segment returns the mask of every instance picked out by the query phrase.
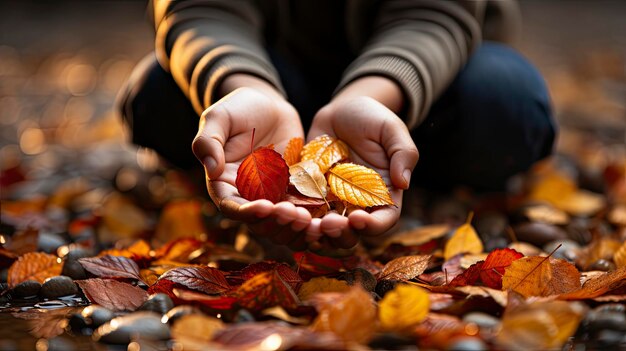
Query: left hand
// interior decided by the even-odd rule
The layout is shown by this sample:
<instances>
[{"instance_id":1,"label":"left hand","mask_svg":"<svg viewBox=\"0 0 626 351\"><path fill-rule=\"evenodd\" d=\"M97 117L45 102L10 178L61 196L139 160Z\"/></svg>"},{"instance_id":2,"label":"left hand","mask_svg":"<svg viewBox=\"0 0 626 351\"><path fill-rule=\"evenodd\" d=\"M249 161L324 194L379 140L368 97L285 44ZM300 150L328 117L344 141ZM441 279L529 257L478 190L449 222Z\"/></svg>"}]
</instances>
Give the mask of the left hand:
<instances>
[{"instance_id":1,"label":"left hand","mask_svg":"<svg viewBox=\"0 0 626 351\"><path fill-rule=\"evenodd\" d=\"M393 112L377 100L364 96L340 96L324 107L316 114L307 138L309 141L320 135L327 134L345 142L351 149L351 161L376 170L390 188L391 196L396 206L385 206L377 208L371 212L359 209L352 212L346 217L333 213L328 214L320 219L313 219L307 229L307 242L314 242L325 236L329 237L332 247L349 248L357 244L360 236L378 236L389 230L399 219L401 210L403 190L408 189L412 172L419 158L418 151L404 122Z\"/></svg>"}]
</instances>

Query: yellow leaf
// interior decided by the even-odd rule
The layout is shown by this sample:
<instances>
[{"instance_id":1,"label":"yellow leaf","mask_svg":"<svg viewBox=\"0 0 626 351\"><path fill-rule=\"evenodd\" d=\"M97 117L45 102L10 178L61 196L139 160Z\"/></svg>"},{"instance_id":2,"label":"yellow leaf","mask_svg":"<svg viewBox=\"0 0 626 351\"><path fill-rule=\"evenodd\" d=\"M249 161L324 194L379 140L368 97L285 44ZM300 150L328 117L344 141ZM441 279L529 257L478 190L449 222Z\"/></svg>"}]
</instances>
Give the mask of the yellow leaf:
<instances>
[{"instance_id":1,"label":"yellow leaf","mask_svg":"<svg viewBox=\"0 0 626 351\"><path fill-rule=\"evenodd\" d=\"M383 246L387 246L396 243L406 246L415 246L420 245L443 236L451 230L450 226L446 224L437 224L433 225L430 225L418 227L407 231L400 232L389 237Z\"/></svg>"},{"instance_id":2,"label":"yellow leaf","mask_svg":"<svg viewBox=\"0 0 626 351\"><path fill-rule=\"evenodd\" d=\"M345 292L350 290L350 286L344 281L332 278L322 277L316 277L302 284L298 292L298 296L301 301L305 301L309 299L312 295L316 293L333 292Z\"/></svg>"},{"instance_id":3,"label":"yellow leaf","mask_svg":"<svg viewBox=\"0 0 626 351\"><path fill-rule=\"evenodd\" d=\"M208 349L213 336L217 331L224 329L224 324L221 320L201 314L191 314L183 316L175 322L171 329L172 338L186 350L195 350Z\"/></svg>"},{"instance_id":4,"label":"yellow leaf","mask_svg":"<svg viewBox=\"0 0 626 351\"><path fill-rule=\"evenodd\" d=\"M626 267L626 242L623 242L621 246L615 253L613 257L614 262L618 268L625 267Z\"/></svg>"},{"instance_id":5,"label":"yellow leaf","mask_svg":"<svg viewBox=\"0 0 626 351\"><path fill-rule=\"evenodd\" d=\"M304 142L303 138L297 137L289 140L284 152L283 157L288 166L290 166L300 162L300 156L303 146Z\"/></svg>"},{"instance_id":6,"label":"yellow leaf","mask_svg":"<svg viewBox=\"0 0 626 351\"><path fill-rule=\"evenodd\" d=\"M527 305L522 305L506 310L502 320L501 328L496 337L497 344L504 349L531 350L560 349L567 339L573 335L584 315L585 310L582 304L559 301L549 301L545 302L537 302Z\"/></svg>"},{"instance_id":7,"label":"yellow leaf","mask_svg":"<svg viewBox=\"0 0 626 351\"><path fill-rule=\"evenodd\" d=\"M408 330L422 321L428 313L430 304L429 299L429 295L424 289L414 286L401 284L397 286L391 291L387 293L379 304L379 319L383 328L387 330L403 332Z\"/></svg>"},{"instance_id":8,"label":"yellow leaf","mask_svg":"<svg viewBox=\"0 0 626 351\"><path fill-rule=\"evenodd\" d=\"M444 256L445 260L448 260L454 256L461 253L465 253L478 254L483 252L483 244L475 230L471 225L471 214L466 223L459 227L445 245L444 252Z\"/></svg>"},{"instance_id":9,"label":"yellow leaf","mask_svg":"<svg viewBox=\"0 0 626 351\"><path fill-rule=\"evenodd\" d=\"M331 191L342 200L357 206L364 207L387 205L394 205L387 187L380 175L375 171L364 166L348 163L344 163L336 166L329 170L328 181Z\"/></svg>"},{"instance_id":10,"label":"yellow leaf","mask_svg":"<svg viewBox=\"0 0 626 351\"><path fill-rule=\"evenodd\" d=\"M289 180L301 194L314 198L323 199L326 201L327 189L327 181L317 164L311 160L308 160L297 163L289 168L290 177Z\"/></svg>"},{"instance_id":11,"label":"yellow leaf","mask_svg":"<svg viewBox=\"0 0 626 351\"><path fill-rule=\"evenodd\" d=\"M545 296L568 293L580 289L580 274L576 267L566 261L547 257L532 256L534 257L525 257L512 262L510 266L505 269L505 273L502 278L502 285L503 289L509 289L518 292L526 297L531 296Z\"/></svg>"},{"instance_id":12,"label":"yellow leaf","mask_svg":"<svg viewBox=\"0 0 626 351\"><path fill-rule=\"evenodd\" d=\"M345 143L335 138L325 135L321 135L311 141L304 146L301 153L301 161L312 160L318 164L322 173L326 173L334 164L349 157L349 148Z\"/></svg>"}]
</instances>

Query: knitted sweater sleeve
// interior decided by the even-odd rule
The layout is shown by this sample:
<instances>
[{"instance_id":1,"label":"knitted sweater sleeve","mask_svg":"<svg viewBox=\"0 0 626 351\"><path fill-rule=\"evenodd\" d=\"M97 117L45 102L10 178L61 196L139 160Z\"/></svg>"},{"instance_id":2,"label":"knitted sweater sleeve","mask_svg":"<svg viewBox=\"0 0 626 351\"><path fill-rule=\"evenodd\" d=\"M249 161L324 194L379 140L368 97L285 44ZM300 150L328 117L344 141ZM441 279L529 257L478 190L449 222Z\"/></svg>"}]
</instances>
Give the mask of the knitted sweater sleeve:
<instances>
[{"instance_id":1,"label":"knitted sweater sleeve","mask_svg":"<svg viewBox=\"0 0 626 351\"><path fill-rule=\"evenodd\" d=\"M372 29L372 34L357 58L345 71L337 91L356 79L368 75L382 75L394 80L401 88L405 97L405 111L402 116L409 128L413 128L422 122L433 101L449 84L467 60L471 53L478 45L481 39L481 32L478 20L467 9L452 1L428 0L389 0L382 1Z\"/></svg>"},{"instance_id":2,"label":"knitted sweater sleeve","mask_svg":"<svg viewBox=\"0 0 626 351\"><path fill-rule=\"evenodd\" d=\"M151 14L156 33L155 48L158 61L162 67L170 72L177 83L190 100L198 115L214 101L217 88L228 75L235 73L248 73L264 79L284 93L278 74L272 65L262 44L262 20L257 9L250 1L240 0L198 0L180 1L152 0Z\"/></svg>"}]
</instances>

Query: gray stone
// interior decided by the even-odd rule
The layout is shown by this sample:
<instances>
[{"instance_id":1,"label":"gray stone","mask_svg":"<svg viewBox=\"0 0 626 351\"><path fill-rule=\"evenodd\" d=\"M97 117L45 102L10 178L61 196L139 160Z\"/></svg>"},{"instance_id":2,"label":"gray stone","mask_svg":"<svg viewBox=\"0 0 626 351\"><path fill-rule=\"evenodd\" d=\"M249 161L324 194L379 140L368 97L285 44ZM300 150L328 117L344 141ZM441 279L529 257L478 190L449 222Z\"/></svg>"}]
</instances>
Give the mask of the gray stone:
<instances>
[{"instance_id":1,"label":"gray stone","mask_svg":"<svg viewBox=\"0 0 626 351\"><path fill-rule=\"evenodd\" d=\"M115 318L99 327L93 334L93 339L100 342L110 344L127 344L137 337L146 340L166 340L170 338L170 333L168 325L161 322L161 316L155 312L147 311L140 311L128 315Z\"/></svg>"},{"instance_id":2,"label":"gray stone","mask_svg":"<svg viewBox=\"0 0 626 351\"><path fill-rule=\"evenodd\" d=\"M49 298L47 299L55 298L63 296L72 295L78 293L78 287L73 281L70 277L64 276L56 276L47 279L42 286L39 295L44 298Z\"/></svg>"},{"instance_id":3,"label":"gray stone","mask_svg":"<svg viewBox=\"0 0 626 351\"><path fill-rule=\"evenodd\" d=\"M30 297L37 296L42 286L39 282L31 280L27 280L16 285L10 292L11 296L15 298L25 298Z\"/></svg>"},{"instance_id":4,"label":"gray stone","mask_svg":"<svg viewBox=\"0 0 626 351\"><path fill-rule=\"evenodd\" d=\"M174 307L174 303L169 296L163 293L158 293L150 296L139 308L139 310L150 311L156 312L160 314L164 314Z\"/></svg>"},{"instance_id":5,"label":"gray stone","mask_svg":"<svg viewBox=\"0 0 626 351\"><path fill-rule=\"evenodd\" d=\"M499 319L488 314L480 312L473 312L466 314L463 318L464 323L474 323L482 329L492 329L499 325L500 321Z\"/></svg>"},{"instance_id":6,"label":"gray stone","mask_svg":"<svg viewBox=\"0 0 626 351\"><path fill-rule=\"evenodd\" d=\"M108 322L114 318L115 314L111 311L103 307L96 305L91 305L86 307L82 310L81 315L87 320L89 325L91 325L94 329Z\"/></svg>"}]
</instances>

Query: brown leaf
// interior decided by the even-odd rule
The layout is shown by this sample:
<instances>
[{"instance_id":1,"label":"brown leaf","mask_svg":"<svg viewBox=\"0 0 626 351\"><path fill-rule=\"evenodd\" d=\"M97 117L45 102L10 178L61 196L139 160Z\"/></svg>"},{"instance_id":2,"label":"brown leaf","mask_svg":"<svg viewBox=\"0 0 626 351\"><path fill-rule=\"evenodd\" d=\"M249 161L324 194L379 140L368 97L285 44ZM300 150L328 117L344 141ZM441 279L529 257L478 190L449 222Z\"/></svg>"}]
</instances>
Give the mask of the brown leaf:
<instances>
[{"instance_id":1,"label":"brown leaf","mask_svg":"<svg viewBox=\"0 0 626 351\"><path fill-rule=\"evenodd\" d=\"M353 342L365 344L371 339L375 331L377 318L376 309L370 293L367 292L359 286L356 285L346 293L341 294L335 293L325 293L339 295L335 298L332 298L332 302L329 301L323 305L319 306L318 310L319 314L310 327L317 332L332 332L347 342Z\"/></svg>"},{"instance_id":2,"label":"brown leaf","mask_svg":"<svg viewBox=\"0 0 626 351\"><path fill-rule=\"evenodd\" d=\"M34 338L40 338L51 339L64 333L67 325L67 318L73 313L79 312L82 308L70 307L62 307L64 308L52 309L47 309L33 308L25 311L15 312L10 315L16 318L26 320L28 323L28 331Z\"/></svg>"},{"instance_id":3,"label":"brown leaf","mask_svg":"<svg viewBox=\"0 0 626 351\"><path fill-rule=\"evenodd\" d=\"M349 203L362 207L368 207L386 205L394 205L387 186L381 176L375 171L367 167L350 163L343 163L335 166L328 171L328 181L331 191L340 199Z\"/></svg>"},{"instance_id":4,"label":"brown leaf","mask_svg":"<svg viewBox=\"0 0 626 351\"><path fill-rule=\"evenodd\" d=\"M559 299L568 300L589 299L598 297L609 291L616 289L626 284L626 266L623 266L614 271L610 272L604 273L585 282L581 289L564 293L559 296Z\"/></svg>"},{"instance_id":5,"label":"brown leaf","mask_svg":"<svg viewBox=\"0 0 626 351\"><path fill-rule=\"evenodd\" d=\"M127 283L121 282L115 280L95 278L94 279L80 280L76 281L87 297L90 301L113 311L134 311L144 303L148 298L148 294L145 290Z\"/></svg>"},{"instance_id":6,"label":"brown leaf","mask_svg":"<svg viewBox=\"0 0 626 351\"><path fill-rule=\"evenodd\" d=\"M618 251L623 242L612 238L604 237L593 240L589 246L585 248L578 263L581 267L588 267L595 262L601 259L612 260L613 257L616 251Z\"/></svg>"},{"instance_id":7,"label":"brown leaf","mask_svg":"<svg viewBox=\"0 0 626 351\"><path fill-rule=\"evenodd\" d=\"M626 267L626 240L617 251L615 251L613 258L614 263L615 263L618 268Z\"/></svg>"},{"instance_id":8,"label":"brown leaf","mask_svg":"<svg viewBox=\"0 0 626 351\"><path fill-rule=\"evenodd\" d=\"M574 291L580 289L580 272L571 264L563 260L546 257L532 256L534 257L525 257L512 262L510 266L506 268L505 273L502 279L502 285L503 289L510 289L519 293L525 296L545 296L562 294Z\"/></svg>"},{"instance_id":9,"label":"brown leaf","mask_svg":"<svg viewBox=\"0 0 626 351\"><path fill-rule=\"evenodd\" d=\"M251 279L242 284L239 288L236 293L237 298L240 305L251 310L256 311L262 310L269 307L280 306L289 309L294 309L298 307L299 300L291 287L284 281L276 270L271 270L256 275Z\"/></svg>"},{"instance_id":10,"label":"brown leaf","mask_svg":"<svg viewBox=\"0 0 626 351\"><path fill-rule=\"evenodd\" d=\"M171 328L172 339L177 343L183 346L184 349L197 350L208 349L213 336L216 332L224 328L224 323L219 319L201 314L191 314L189 315L185 315L176 320L174 324Z\"/></svg>"},{"instance_id":11,"label":"brown leaf","mask_svg":"<svg viewBox=\"0 0 626 351\"><path fill-rule=\"evenodd\" d=\"M311 160L307 160L290 166L289 170L290 176L289 180L291 184L293 184L300 193L309 197L322 199L326 200L326 196L328 191L326 179L317 164Z\"/></svg>"},{"instance_id":12,"label":"brown leaf","mask_svg":"<svg viewBox=\"0 0 626 351\"><path fill-rule=\"evenodd\" d=\"M8 274L8 279L7 281L10 288L22 282L28 280L34 280L43 283L47 278L60 275L62 270L62 260L54 255L38 252L31 253L27 253L14 262L9 269Z\"/></svg>"},{"instance_id":13,"label":"brown leaf","mask_svg":"<svg viewBox=\"0 0 626 351\"><path fill-rule=\"evenodd\" d=\"M267 147L262 147L257 149L244 159L238 168L236 180L236 186L241 196L246 199L251 201L261 199L267 199L274 203L280 202L285 197L289 180L289 168L280 154L272 149Z\"/></svg>"},{"instance_id":14,"label":"brown leaf","mask_svg":"<svg viewBox=\"0 0 626 351\"><path fill-rule=\"evenodd\" d=\"M503 316L500 331L496 337L497 344L505 349L533 350L560 349L567 339L573 335L584 315L584 305L559 301L548 301L546 302L537 302L512 308L507 308Z\"/></svg>"},{"instance_id":15,"label":"brown leaf","mask_svg":"<svg viewBox=\"0 0 626 351\"><path fill-rule=\"evenodd\" d=\"M284 152L283 157L286 162L288 166L291 166L299 162L300 162L300 156L304 143L304 138L297 137L289 140Z\"/></svg>"},{"instance_id":16,"label":"brown leaf","mask_svg":"<svg viewBox=\"0 0 626 351\"><path fill-rule=\"evenodd\" d=\"M17 233L12 236L10 241L5 247L12 252L18 255L22 255L31 252L36 251L38 246L39 230L29 228L29 229L24 230Z\"/></svg>"},{"instance_id":17,"label":"brown leaf","mask_svg":"<svg viewBox=\"0 0 626 351\"><path fill-rule=\"evenodd\" d=\"M347 159L349 156L349 147L342 141L327 135L322 135L317 137L305 145L304 146L301 152L301 161L312 160L318 164L322 173L326 173L335 163Z\"/></svg>"},{"instance_id":18,"label":"brown leaf","mask_svg":"<svg viewBox=\"0 0 626 351\"><path fill-rule=\"evenodd\" d=\"M106 255L108 256L85 258L78 259L79 263L83 266L84 269L101 278L127 278L141 280L138 265L132 260L130 258L118 256L114 256Z\"/></svg>"},{"instance_id":19,"label":"brown leaf","mask_svg":"<svg viewBox=\"0 0 626 351\"><path fill-rule=\"evenodd\" d=\"M166 279L182 285L190 289L201 291L208 294L218 294L230 290L230 286L221 271L215 268L205 266L203 267L185 267L175 268L168 271L161 276L160 279Z\"/></svg>"},{"instance_id":20,"label":"brown leaf","mask_svg":"<svg viewBox=\"0 0 626 351\"><path fill-rule=\"evenodd\" d=\"M431 255L416 255L414 256L407 256L399 257L387 263L378 275L377 280L395 280L404 281L412 279L424 272L428 265Z\"/></svg>"},{"instance_id":21,"label":"brown leaf","mask_svg":"<svg viewBox=\"0 0 626 351\"><path fill-rule=\"evenodd\" d=\"M442 237L449 232L451 228L448 224L438 224L434 225L430 225L419 227L398 233L396 233L387 239L384 246L387 246L391 244L396 243L406 246L417 246Z\"/></svg>"}]
</instances>

